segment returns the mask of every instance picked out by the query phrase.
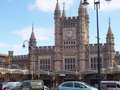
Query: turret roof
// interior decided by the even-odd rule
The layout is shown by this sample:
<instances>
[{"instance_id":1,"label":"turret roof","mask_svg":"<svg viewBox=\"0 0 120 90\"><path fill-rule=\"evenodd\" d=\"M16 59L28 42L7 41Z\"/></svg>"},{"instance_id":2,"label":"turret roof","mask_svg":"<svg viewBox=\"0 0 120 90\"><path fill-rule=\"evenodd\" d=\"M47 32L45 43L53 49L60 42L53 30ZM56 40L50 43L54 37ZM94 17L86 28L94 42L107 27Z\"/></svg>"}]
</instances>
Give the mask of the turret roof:
<instances>
[{"instance_id":1,"label":"turret roof","mask_svg":"<svg viewBox=\"0 0 120 90\"><path fill-rule=\"evenodd\" d=\"M32 32L30 38L30 40L35 40L36 38L35 39L34 28L34 24L32 24Z\"/></svg>"}]
</instances>

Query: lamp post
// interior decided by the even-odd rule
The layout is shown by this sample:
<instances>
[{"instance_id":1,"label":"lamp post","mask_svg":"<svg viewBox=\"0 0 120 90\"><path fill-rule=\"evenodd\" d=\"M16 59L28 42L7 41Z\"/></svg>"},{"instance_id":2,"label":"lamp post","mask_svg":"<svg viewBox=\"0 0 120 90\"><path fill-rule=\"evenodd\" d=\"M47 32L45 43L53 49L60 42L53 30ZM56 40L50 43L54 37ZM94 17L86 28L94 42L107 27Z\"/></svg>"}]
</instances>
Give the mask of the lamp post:
<instances>
[{"instance_id":1,"label":"lamp post","mask_svg":"<svg viewBox=\"0 0 120 90\"><path fill-rule=\"evenodd\" d=\"M101 70L100 72L101 68L101 64L100 66L101 61L100 56L100 51L99 38L99 15L98 11L100 8L100 0L94 0L94 8L96 11L96 16L97 30L97 62L98 76L98 90L101 90L101 84L100 86L101 76ZM89 4L87 1L88 0L84 0L83 5L85 5L85 6ZM112 0L105 0L106 2L110 2Z\"/></svg>"},{"instance_id":2,"label":"lamp post","mask_svg":"<svg viewBox=\"0 0 120 90\"><path fill-rule=\"evenodd\" d=\"M29 60L28 59L29 67L28 65L29 74L28 76L30 77L28 78L31 79L30 68L30 53L28 54ZM25 48L26 47L25 44L27 41L29 45L29 41L27 40L26 39L23 43L23 46L21 47ZM30 50L30 47L29 48Z\"/></svg>"}]
</instances>

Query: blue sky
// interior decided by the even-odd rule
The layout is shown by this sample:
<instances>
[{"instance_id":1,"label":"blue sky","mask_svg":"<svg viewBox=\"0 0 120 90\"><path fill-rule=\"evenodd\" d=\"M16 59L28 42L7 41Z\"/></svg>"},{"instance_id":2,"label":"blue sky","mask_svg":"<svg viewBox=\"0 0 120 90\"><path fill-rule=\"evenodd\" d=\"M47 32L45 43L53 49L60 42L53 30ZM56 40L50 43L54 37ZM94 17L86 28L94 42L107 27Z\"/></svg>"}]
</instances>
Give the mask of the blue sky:
<instances>
[{"instance_id":1,"label":"blue sky","mask_svg":"<svg viewBox=\"0 0 120 90\"><path fill-rule=\"evenodd\" d=\"M22 47L24 40L29 40L32 29L32 23L34 23L34 28L35 34L37 41L37 46L43 46L54 45L54 11L55 5L57 0L0 0L0 32L1 30L0 37L0 53L4 54L8 54L9 49L10 50L14 51L15 56L16 55L27 54L27 47L24 50ZM115 39L115 47L116 51L120 51L120 31L119 33L120 27L120 4L119 6L120 0L112 0L110 4L108 4L103 0L99 1L101 2L99 13L99 17L100 37L100 43L105 43L106 41L106 36L108 28L109 20L109 16L111 19L111 26ZM90 43L94 43L93 44L97 42L96 37L96 14L94 8L94 0L89 0L87 1L91 4L88 7L88 11L90 19L89 31L90 37ZM63 3L64 1L65 3L65 5L67 16L77 16L78 12L78 8L79 6L80 0L59 0L60 8L62 11ZM26 43L26 47L28 44L26 41Z\"/></svg>"}]
</instances>

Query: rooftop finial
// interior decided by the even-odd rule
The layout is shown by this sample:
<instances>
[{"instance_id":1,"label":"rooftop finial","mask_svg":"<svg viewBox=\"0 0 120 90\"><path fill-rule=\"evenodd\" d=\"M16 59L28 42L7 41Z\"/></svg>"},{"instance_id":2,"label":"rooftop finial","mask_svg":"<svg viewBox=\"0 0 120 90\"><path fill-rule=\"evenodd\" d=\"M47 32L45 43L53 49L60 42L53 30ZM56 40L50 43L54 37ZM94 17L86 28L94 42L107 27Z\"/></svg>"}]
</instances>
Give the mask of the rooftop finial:
<instances>
[{"instance_id":1,"label":"rooftop finial","mask_svg":"<svg viewBox=\"0 0 120 90\"><path fill-rule=\"evenodd\" d=\"M111 24L111 20L109 16L109 27Z\"/></svg>"},{"instance_id":2,"label":"rooftop finial","mask_svg":"<svg viewBox=\"0 0 120 90\"><path fill-rule=\"evenodd\" d=\"M34 23L32 23L32 32L34 29Z\"/></svg>"},{"instance_id":3,"label":"rooftop finial","mask_svg":"<svg viewBox=\"0 0 120 90\"><path fill-rule=\"evenodd\" d=\"M62 17L66 17L65 6L65 2L63 2L63 6Z\"/></svg>"},{"instance_id":4,"label":"rooftop finial","mask_svg":"<svg viewBox=\"0 0 120 90\"><path fill-rule=\"evenodd\" d=\"M109 19L109 25L108 30L108 34L112 34L111 23L110 17Z\"/></svg>"},{"instance_id":5,"label":"rooftop finial","mask_svg":"<svg viewBox=\"0 0 120 90\"><path fill-rule=\"evenodd\" d=\"M55 10L60 10L59 5L59 4L58 0L57 1Z\"/></svg>"},{"instance_id":6,"label":"rooftop finial","mask_svg":"<svg viewBox=\"0 0 120 90\"><path fill-rule=\"evenodd\" d=\"M65 8L65 2L63 2L63 8Z\"/></svg>"},{"instance_id":7,"label":"rooftop finial","mask_svg":"<svg viewBox=\"0 0 120 90\"><path fill-rule=\"evenodd\" d=\"M32 23L32 32L30 38L30 40L35 40L34 29L34 23Z\"/></svg>"}]
</instances>

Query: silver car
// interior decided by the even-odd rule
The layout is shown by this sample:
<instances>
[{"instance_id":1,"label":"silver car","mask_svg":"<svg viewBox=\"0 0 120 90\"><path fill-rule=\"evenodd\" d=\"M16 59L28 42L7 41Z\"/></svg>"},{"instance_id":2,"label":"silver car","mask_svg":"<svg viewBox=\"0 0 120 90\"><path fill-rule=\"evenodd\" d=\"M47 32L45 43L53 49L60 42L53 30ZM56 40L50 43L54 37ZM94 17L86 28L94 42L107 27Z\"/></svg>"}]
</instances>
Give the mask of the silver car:
<instances>
[{"instance_id":1,"label":"silver car","mask_svg":"<svg viewBox=\"0 0 120 90\"><path fill-rule=\"evenodd\" d=\"M68 81L64 82L58 86L57 90L98 90L98 89L83 82L77 81Z\"/></svg>"},{"instance_id":2,"label":"silver car","mask_svg":"<svg viewBox=\"0 0 120 90\"><path fill-rule=\"evenodd\" d=\"M10 90L18 85L20 82L8 82L3 85L3 90Z\"/></svg>"}]
</instances>

